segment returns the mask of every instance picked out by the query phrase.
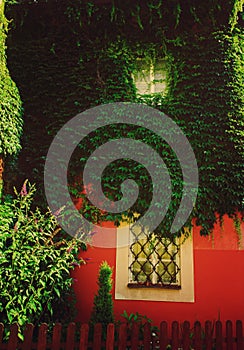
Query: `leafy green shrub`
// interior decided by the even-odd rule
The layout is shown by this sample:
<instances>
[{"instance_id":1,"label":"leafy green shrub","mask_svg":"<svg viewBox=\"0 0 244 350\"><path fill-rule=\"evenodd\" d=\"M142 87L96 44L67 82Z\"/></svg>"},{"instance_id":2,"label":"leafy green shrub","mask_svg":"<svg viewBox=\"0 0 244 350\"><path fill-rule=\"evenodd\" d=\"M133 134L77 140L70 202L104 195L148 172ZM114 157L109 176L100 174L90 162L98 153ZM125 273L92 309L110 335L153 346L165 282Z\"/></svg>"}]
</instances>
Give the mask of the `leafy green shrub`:
<instances>
[{"instance_id":1,"label":"leafy green shrub","mask_svg":"<svg viewBox=\"0 0 244 350\"><path fill-rule=\"evenodd\" d=\"M130 338L132 329L134 323L138 324L139 328L139 335L140 339L143 339L144 327L146 323L149 323L151 326L151 330L152 334L154 337L158 335L159 331L158 327L152 325L152 319L148 318L146 315L142 315L137 312L135 314L133 313L128 314L126 311L125 309L124 311L121 315L125 320L127 324L128 328L128 335Z\"/></svg>"},{"instance_id":2,"label":"leafy green shrub","mask_svg":"<svg viewBox=\"0 0 244 350\"><path fill-rule=\"evenodd\" d=\"M105 334L107 325L114 322L113 306L113 302L111 293L112 285L112 279L111 277L112 273L112 269L105 260L100 266L98 279L98 283L97 281L99 287L97 295L95 295L94 300L94 304L91 319L91 325L95 325L97 323L101 323L103 328L103 334Z\"/></svg>"},{"instance_id":3,"label":"leafy green shrub","mask_svg":"<svg viewBox=\"0 0 244 350\"><path fill-rule=\"evenodd\" d=\"M56 218L49 212L44 214L36 207L33 211L31 207L36 186L30 185L27 191L27 182L26 180L19 195L16 191L16 199L11 199L7 198L0 206L0 316L0 322L7 324L17 322L20 327L20 332L19 336L22 337L22 332L25 324L30 322L36 325L43 321L51 323L57 321L63 322L68 320L62 319L63 315L57 312L57 304L61 311L65 309L67 313L72 301L70 295L72 280L70 276L70 272L76 265L80 265L82 261L78 257L78 252L80 244L74 239L65 239L57 225ZM66 307L60 305L63 299L66 303Z\"/></svg>"},{"instance_id":4,"label":"leafy green shrub","mask_svg":"<svg viewBox=\"0 0 244 350\"><path fill-rule=\"evenodd\" d=\"M121 315L126 321L129 326L130 326L134 323L138 323L143 326L146 323L152 323L152 320L145 315L142 315L137 312L134 314L135 313L128 314L126 310L124 310L124 311Z\"/></svg>"}]
</instances>

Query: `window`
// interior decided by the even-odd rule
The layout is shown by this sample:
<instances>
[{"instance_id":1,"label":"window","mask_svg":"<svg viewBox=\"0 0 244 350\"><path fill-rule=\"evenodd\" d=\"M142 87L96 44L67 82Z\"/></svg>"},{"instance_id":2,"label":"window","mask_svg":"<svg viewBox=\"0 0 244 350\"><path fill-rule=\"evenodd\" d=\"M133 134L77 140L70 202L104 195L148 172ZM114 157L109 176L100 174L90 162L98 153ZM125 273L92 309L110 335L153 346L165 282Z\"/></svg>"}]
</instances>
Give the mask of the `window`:
<instances>
[{"instance_id":1,"label":"window","mask_svg":"<svg viewBox=\"0 0 244 350\"><path fill-rule=\"evenodd\" d=\"M129 249L129 280L128 287L163 287L180 288L180 246L177 241L177 239L170 239L158 236L153 233L146 232L146 229L138 225L134 225L130 227L130 241L131 242Z\"/></svg>"},{"instance_id":2,"label":"window","mask_svg":"<svg viewBox=\"0 0 244 350\"><path fill-rule=\"evenodd\" d=\"M158 59L153 65L153 61L149 62L144 59L137 59L137 67L133 77L137 90L138 94L142 95L147 94L161 93L165 91L166 85L166 64L164 59Z\"/></svg>"},{"instance_id":3,"label":"window","mask_svg":"<svg viewBox=\"0 0 244 350\"><path fill-rule=\"evenodd\" d=\"M186 238L181 237L173 241L169 239L159 237L155 234L150 234L144 229L137 225L131 227L124 223L124 226L120 226L117 230L116 267L115 280L115 299L122 300L138 300L159 301L182 302L194 302L194 284L193 261L193 244L191 234Z\"/></svg>"}]
</instances>

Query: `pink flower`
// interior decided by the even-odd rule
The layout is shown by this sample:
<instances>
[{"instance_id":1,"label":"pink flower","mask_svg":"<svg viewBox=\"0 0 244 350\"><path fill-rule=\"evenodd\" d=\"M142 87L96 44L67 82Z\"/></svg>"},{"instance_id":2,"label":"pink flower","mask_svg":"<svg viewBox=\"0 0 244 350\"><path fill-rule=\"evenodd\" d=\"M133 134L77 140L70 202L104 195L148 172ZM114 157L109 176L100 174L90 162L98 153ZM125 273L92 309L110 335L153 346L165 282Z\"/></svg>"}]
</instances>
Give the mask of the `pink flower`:
<instances>
[{"instance_id":1,"label":"pink flower","mask_svg":"<svg viewBox=\"0 0 244 350\"><path fill-rule=\"evenodd\" d=\"M56 210L53 214L55 217L58 217L63 210L64 208L64 206Z\"/></svg>"},{"instance_id":2,"label":"pink flower","mask_svg":"<svg viewBox=\"0 0 244 350\"><path fill-rule=\"evenodd\" d=\"M27 181L25 181L22 187L20 194L22 196L27 196L28 192L27 191L26 185Z\"/></svg>"},{"instance_id":3,"label":"pink flower","mask_svg":"<svg viewBox=\"0 0 244 350\"><path fill-rule=\"evenodd\" d=\"M72 251L72 247L71 247L67 249L67 253L70 253Z\"/></svg>"}]
</instances>

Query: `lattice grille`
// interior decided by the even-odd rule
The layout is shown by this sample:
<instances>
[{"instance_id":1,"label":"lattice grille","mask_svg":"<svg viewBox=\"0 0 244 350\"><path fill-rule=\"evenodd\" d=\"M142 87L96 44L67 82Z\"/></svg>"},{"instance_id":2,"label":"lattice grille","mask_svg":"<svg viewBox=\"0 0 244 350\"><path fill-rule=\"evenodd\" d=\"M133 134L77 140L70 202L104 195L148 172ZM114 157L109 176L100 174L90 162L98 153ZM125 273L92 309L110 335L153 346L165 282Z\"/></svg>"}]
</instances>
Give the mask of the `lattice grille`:
<instances>
[{"instance_id":1,"label":"lattice grille","mask_svg":"<svg viewBox=\"0 0 244 350\"><path fill-rule=\"evenodd\" d=\"M177 241L177 239L172 240L168 238L158 236L153 233L149 233L146 229L138 225L133 225L130 230L130 264L129 268L130 274L130 283L149 286L180 286L180 246Z\"/></svg>"}]
</instances>

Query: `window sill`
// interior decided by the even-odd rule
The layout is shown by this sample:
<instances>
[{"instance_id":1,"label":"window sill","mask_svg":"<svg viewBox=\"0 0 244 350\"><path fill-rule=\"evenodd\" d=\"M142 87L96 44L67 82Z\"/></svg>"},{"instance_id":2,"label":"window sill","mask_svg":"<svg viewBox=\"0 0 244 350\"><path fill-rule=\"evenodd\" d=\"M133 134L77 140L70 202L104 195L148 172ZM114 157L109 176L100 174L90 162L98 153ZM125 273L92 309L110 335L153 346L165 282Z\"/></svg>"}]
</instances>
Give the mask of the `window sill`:
<instances>
[{"instance_id":1,"label":"window sill","mask_svg":"<svg viewBox=\"0 0 244 350\"><path fill-rule=\"evenodd\" d=\"M181 288L181 286L179 285L166 285L158 284L140 283L128 283L127 286L129 288L137 289L138 288L150 288L165 289L169 289L180 290Z\"/></svg>"}]
</instances>

